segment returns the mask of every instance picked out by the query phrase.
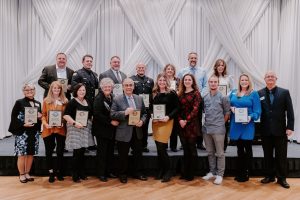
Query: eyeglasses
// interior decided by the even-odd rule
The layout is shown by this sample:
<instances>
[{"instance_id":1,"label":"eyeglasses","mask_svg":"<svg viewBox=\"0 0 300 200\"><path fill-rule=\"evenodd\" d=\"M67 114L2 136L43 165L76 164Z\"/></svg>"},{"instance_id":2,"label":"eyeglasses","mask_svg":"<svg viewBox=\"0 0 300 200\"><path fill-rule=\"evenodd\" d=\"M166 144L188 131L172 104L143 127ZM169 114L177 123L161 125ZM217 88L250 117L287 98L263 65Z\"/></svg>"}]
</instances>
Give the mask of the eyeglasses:
<instances>
[{"instance_id":1,"label":"eyeglasses","mask_svg":"<svg viewBox=\"0 0 300 200\"><path fill-rule=\"evenodd\" d=\"M269 76L265 76L265 78L272 78L270 79L278 78L276 76L270 75Z\"/></svg>"},{"instance_id":2,"label":"eyeglasses","mask_svg":"<svg viewBox=\"0 0 300 200\"><path fill-rule=\"evenodd\" d=\"M23 91L27 92L36 90L34 89L27 89L23 90Z\"/></svg>"},{"instance_id":3,"label":"eyeglasses","mask_svg":"<svg viewBox=\"0 0 300 200\"><path fill-rule=\"evenodd\" d=\"M125 84L122 86L127 87L133 87L133 84Z\"/></svg>"}]
</instances>

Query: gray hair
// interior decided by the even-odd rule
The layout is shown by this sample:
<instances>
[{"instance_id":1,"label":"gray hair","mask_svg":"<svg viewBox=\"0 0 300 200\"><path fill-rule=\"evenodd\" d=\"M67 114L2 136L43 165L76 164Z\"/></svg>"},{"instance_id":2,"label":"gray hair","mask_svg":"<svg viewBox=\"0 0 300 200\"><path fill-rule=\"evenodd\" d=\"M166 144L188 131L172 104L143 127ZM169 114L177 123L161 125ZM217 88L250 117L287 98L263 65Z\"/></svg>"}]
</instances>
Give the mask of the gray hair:
<instances>
[{"instance_id":1,"label":"gray hair","mask_svg":"<svg viewBox=\"0 0 300 200\"><path fill-rule=\"evenodd\" d=\"M103 78L100 82L100 87L103 88L105 86L109 85L113 87L114 85L114 83L112 79L110 78Z\"/></svg>"},{"instance_id":2,"label":"gray hair","mask_svg":"<svg viewBox=\"0 0 300 200\"><path fill-rule=\"evenodd\" d=\"M35 89L35 85L31 83L25 83L24 85L23 83L22 90L23 91L27 88L25 87L30 87L31 89Z\"/></svg>"}]
</instances>

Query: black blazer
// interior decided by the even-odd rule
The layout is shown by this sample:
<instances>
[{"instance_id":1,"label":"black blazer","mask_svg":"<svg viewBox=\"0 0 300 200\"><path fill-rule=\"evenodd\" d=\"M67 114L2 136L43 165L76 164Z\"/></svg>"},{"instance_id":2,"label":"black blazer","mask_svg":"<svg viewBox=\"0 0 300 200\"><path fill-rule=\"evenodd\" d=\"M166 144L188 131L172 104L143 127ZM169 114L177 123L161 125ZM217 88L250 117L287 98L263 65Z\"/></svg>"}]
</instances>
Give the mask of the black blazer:
<instances>
[{"instance_id":1,"label":"black blazer","mask_svg":"<svg viewBox=\"0 0 300 200\"><path fill-rule=\"evenodd\" d=\"M41 87L45 89L44 95L44 99L47 96L48 92L50 86L53 81L57 81L57 76L56 65L50 65L52 66L47 66L43 69L42 74L39 79L38 82L38 83ZM71 83L72 76L74 72L73 70L67 67L66 66L66 70L68 82L69 86ZM71 91L68 90L66 94L66 97L70 100L71 95Z\"/></svg>"},{"instance_id":2,"label":"black blazer","mask_svg":"<svg viewBox=\"0 0 300 200\"><path fill-rule=\"evenodd\" d=\"M123 83L119 83L119 82L116 77L112 70L113 69L108 69L108 70L104 72L99 75L99 84L101 80L106 77L111 78L115 84L119 84L117 83L121 84ZM127 77L126 74L120 71L119 70L122 80L122 81Z\"/></svg>"},{"instance_id":3,"label":"black blazer","mask_svg":"<svg viewBox=\"0 0 300 200\"><path fill-rule=\"evenodd\" d=\"M291 96L290 95L289 90L278 87L274 87L272 91L274 95L274 100L272 105L270 105L269 92L267 88L264 88L258 91L260 98L262 111L261 116L261 125L262 129L261 134L263 136L272 136L270 135L278 136L282 136L286 135L286 129L294 130L294 114Z\"/></svg>"},{"instance_id":4,"label":"black blazer","mask_svg":"<svg viewBox=\"0 0 300 200\"><path fill-rule=\"evenodd\" d=\"M25 107L31 107L31 105L28 98L25 97L25 98L17 100L12 110L11 117L11 119L8 131L12 133L14 135L22 135L25 131L28 132L35 132L40 131L41 127L41 120L37 120L39 121L32 127L24 127L24 121ZM39 101L33 100L34 106L38 108L38 112L42 113L41 112L41 104Z\"/></svg>"},{"instance_id":5,"label":"black blazer","mask_svg":"<svg viewBox=\"0 0 300 200\"><path fill-rule=\"evenodd\" d=\"M113 97L111 94L111 100L105 97L102 91L100 91L98 95L96 97L94 101L94 105L93 110L94 108L93 117L93 122L92 131L93 135L101 138L114 139L116 127L111 124L112 118L111 120L110 114L110 110L112 103Z\"/></svg>"}]
</instances>

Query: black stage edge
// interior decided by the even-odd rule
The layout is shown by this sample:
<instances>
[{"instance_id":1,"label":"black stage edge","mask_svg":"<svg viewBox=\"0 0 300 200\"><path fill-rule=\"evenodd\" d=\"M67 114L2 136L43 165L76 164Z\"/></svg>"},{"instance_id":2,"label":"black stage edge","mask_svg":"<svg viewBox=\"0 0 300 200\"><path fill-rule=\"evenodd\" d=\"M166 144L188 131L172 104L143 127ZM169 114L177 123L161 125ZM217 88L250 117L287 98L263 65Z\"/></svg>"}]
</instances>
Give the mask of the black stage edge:
<instances>
[{"instance_id":1,"label":"black stage edge","mask_svg":"<svg viewBox=\"0 0 300 200\"><path fill-rule=\"evenodd\" d=\"M18 175L17 166L16 164L17 158L13 156L0 156L0 175ZM155 153L154 151L153 154L149 155L146 153L143 157L143 163L146 174L150 176L154 176L156 172L157 168L157 163ZM44 156L36 156L33 165L31 173L38 176L47 176L46 161ZM288 166L289 172L288 177L300 178L300 158L288 158ZM264 169L263 164L263 157L254 157L252 164L252 169L250 173L251 176L263 176ZM96 169L96 165L95 154L87 153L85 165L86 165L86 171L88 175L92 176L96 175L95 171ZM208 169L208 163L207 156L203 155L198 155L198 161L196 169L197 171L197 175L202 176L207 173ZM237 161L236 157L230 157L226 156L226 167L225 176L233 176L235 173ZM181 164L183 159L182 155L170 155L171 167L175 175L180 173ZM72 160L71 153L68 153L69 155L65 157L65 175L71 175L71 162ZM117 155L115 155L114 160L114 168L118 167L117 166ZM182 154L182 150L178 152Z\"/></svg>"}]
</instances>

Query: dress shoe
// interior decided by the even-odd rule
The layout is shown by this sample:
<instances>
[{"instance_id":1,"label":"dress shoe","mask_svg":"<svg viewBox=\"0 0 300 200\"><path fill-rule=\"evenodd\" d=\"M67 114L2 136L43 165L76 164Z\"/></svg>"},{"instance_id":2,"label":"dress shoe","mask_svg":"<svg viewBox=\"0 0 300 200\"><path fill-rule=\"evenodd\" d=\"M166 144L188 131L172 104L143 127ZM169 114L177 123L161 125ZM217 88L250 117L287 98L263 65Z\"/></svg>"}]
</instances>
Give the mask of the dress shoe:
<instances>
[{"instance_id":1,"label":"dress shoe","mask_svg":"<svg viewBox=\"0 0 300 200\"><path fill-rule=\"evenodd\" d=\"M87 176L85 175L81 175L79 176L81 180L88 180Z\"/></svg>"},{"instance_id":2,"label":"dress shoe","mask_svg":"<svg viewBox=\"0 0 300 200\"><path fill-rule=\"evenodd\" d=\"M112 178L118 178L116 177L118 176L113 173L109 173L107 176L107 177Z\"/></svg>"},{"instance_id":3,"label":"dress shoe","mask_svg":"<svg viewBox=\"0 0 300 200\"><path fill-rule=\"evenodd\" d=\"M78 183L82 182L80 181L80 177L77 175L73 175L72 178L73 182Z\"/></svg>"},{"instance_id":4,"label":"dress shoe","mask_svg":"<svg viewBox=\"0 0 300 200\"><path fill-rule=\"evenodd\" d=\"M289 187L290 189L290 186L286 181L285 179L278 179L277 182L279 184L284 188L288 189Z\"/></svg>"},{"instance_id":5,"label":"dress shoe","mask_svg":"<svg viewBox=\"0 0 300 200\"><path fill-rule=\"evenodd\" d=\"M264 184L271 183L269 182L274 182L275 181L275 177L266 177L264 178L260 181L260 182Z\"/></svg>"},{"instance_id":6,"label":"dress shoe","mask_svg":"<svg viewBox=\"0 0 300 200\"><path fill-rule=\"evenodd\" d=\"M126 182L127 184L127 176L123 175L122 174L119 178L120 182L125 184Z\"/></svg>"},{"instance_id":7,"label":"dress shoe","mask_svg":"<svg viewBox=\"0 0 300 200\"><path fill-rule=\"evenodd\" d=\"M167 174L165 175L164 175L161 181L162 182L169 182L171 180L171 176Z\"/></svg>"},{"instance_id":8,"label":"dress shoe","mask_svg":"<svg viewBox=\"0 0 300 200\"><path fill-rule=\"evenodd\" d=\"M146 147L144 147L143 150L143 152L147 153L151 151Z\"/></svg>"},{"instance_id":9,"label":"dress shoe","mask_svg":"<svg viewBox=\"0 0 300 200\"><path fill-rule=\"evenodd\" d=\"M55 182L55 178L54 173L50 173L49 176L48 182L51 183Z\"/></svg>"},{"instance_id":10,"label":"dress shoe","mask_svg":"<svg viewBox=\"0 0 300 200\"><path fill-rule=\"evenodd\" d=\"M249 181L249 176L239 176L234 178L236 179L235 180L238 182L245 182Z\"/></svg>"},{"instance_id":11,"label":"dress shoe","mask_svg":"<svg viewBox=\"0 0 300 200\"><path fill-rule=\"evenodd\" d=\"M27 172L25 175L27 181L31 182L34 181L34 177L33 179Z\"/></svg>"},{"instance_id":12,"label":"dress shoe","mask_svg":"<svg viewBox=\"0 0 300 200\"><path fill-rule=\"evenodd\" d=\"M202 143L201 145L197 145L197 148L201 150L206 150L206 149L203 145Z\"/></svg>"},{"instance_id":13,"label":"dress shoe","mask_svg":"<svg viewBox=\"0 0 300 200\"><path fill-rule=\"evenodd\" d=\"M144 175L142 174L140 175L135 175L134 178L137 179L144 181L148 180L146 179L148 178Z\"/></svg>"},{"instance_id":14,"label":"dress shoe","mask_svg":"<svg viewBox=\"0 0 300 200\"><path fill-rule=\"evenodd\" d=\"M23 183L27 183L28 181L25 176L24 174L20 174L19 179L20 182Z\"/></svg>"},{"instance_id":15,"label":"dress shoe","mask_svg":"<svg viewBox=\"0 0 300 200\"><path fill-rule=\"evenodd\" d=\"M108 180L106 176L99 176L99 180L102 182L107 182Z\"/></svg>"}]
</instances>

